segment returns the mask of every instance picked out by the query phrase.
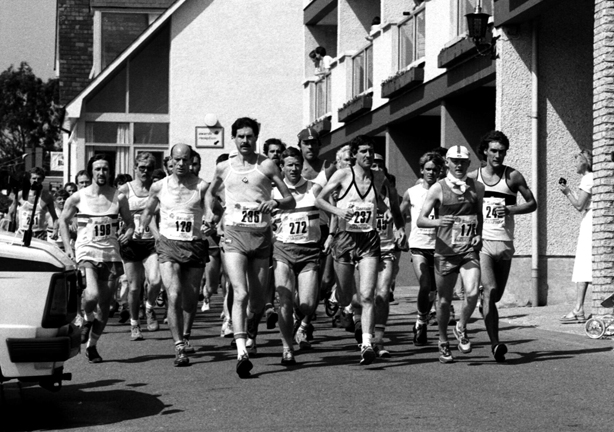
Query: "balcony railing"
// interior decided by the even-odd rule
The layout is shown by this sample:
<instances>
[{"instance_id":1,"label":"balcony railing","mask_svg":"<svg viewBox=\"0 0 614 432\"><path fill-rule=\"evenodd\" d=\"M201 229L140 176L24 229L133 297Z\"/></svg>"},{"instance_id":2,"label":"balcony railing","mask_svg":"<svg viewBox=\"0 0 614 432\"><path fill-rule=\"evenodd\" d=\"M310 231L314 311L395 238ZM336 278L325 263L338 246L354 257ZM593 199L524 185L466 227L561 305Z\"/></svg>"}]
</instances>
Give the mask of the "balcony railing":
<instances>
[{"instance_id":1,"label":"balcony railing","mask_svg":"<svg viewBox=\"0 0 614 432\"><path fill-rule=\"evenodd\" d=\"M399 29L399 41L398 45L399 49L398 58L399 70L403 70L409 65L425 56L425 9L424 6L415 11L407 20L402 22L398 25Z\"/></svg>"},{"instance_id":2,"label":"balcony railing","mask_svg":"<svg viewBox=\"0 0 614 432\"><path fill-rule=\"evenodd\" d=\"M331 75L329 72L313 84L313 89L312 122L331 112Z\"/></svg>"},{"instance_id":3,"label":"balcony railing","mask_svg":"<svg viewBox=\"0 0 614 432\"><path fill-rule=\"evenodd\" d=\"M373 50L372 45L369 45L352 58L352 98L367 91L373 87Z\"/></svg>"}]
</instances>

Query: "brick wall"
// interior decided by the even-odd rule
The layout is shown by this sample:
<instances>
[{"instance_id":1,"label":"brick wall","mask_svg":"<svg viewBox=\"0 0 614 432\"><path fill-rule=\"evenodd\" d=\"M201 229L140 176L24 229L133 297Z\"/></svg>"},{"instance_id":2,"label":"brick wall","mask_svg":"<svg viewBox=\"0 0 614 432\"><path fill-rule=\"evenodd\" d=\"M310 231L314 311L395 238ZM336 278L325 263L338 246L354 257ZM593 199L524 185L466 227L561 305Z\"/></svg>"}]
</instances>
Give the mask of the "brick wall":
<instances>
[{"instance_id":1,"label":"brick wall","mask_svg":"<svg viewBox=\"0 0 614 432\"><path fill-rule=\"evenodd\" d=\"M611 65L614 61L614 2L607 0L595 0L594 40L593 119L593 169L594 173L593 200L593 256L594 260L593 271L593 311L600 316L613 310L600 307L601 301L614 292L614 164L611 157L614 147L614 70Z\"/></svg>"}]
</instances>

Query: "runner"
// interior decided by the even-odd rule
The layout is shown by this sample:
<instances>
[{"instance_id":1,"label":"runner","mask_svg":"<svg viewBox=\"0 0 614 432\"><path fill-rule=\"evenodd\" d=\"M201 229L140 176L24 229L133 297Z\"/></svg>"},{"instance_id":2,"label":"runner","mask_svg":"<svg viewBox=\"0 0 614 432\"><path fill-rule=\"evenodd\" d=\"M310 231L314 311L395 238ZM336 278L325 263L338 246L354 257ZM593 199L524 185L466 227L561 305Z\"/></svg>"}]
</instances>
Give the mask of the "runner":
<instances>
[{"instance_id":1,"label":"runner","mask_svg":"<svg viewBox=\"0 0 614 432\"><path fill-rule=\"evenodd\" d=\"M416 346L422 346L427 344L427 327L430 310L436 296L436 290L434 270L434 259L436 228L418 228L416 223L430 187L439 180L439 176L445 162L437 152L429 152L420 157L420 172L422 181L405 191L401 205L401 212L407 216L409 209L411 228L409 238L409 245L414 271L419 282L419 291L417 299L417 308L418 316L413 329L414 336L413 341ZM435 215L434 211L429 214L429 218L434 219Z\"/></svg>"},{"instance_id":2,"label":"runner","mask_svg":"<svg viewBox=\"0 0 614 432\"><path fill-rule=\"evenodd\" d=\"M70 195L65 189L60 189L55 191L53 195L55 211L58 219L54 222L50 214L47 212L47 240L55 245L59 248L63 250L64 246L60 231L59 232L59 217L63 211L66 201Z\"/></svg>"},{"instance_id":3,"label":"runner","mask_svg":"<svg viewBox=\"0 0 614 432\"><path fill-rule=\"evenodd\" d=\"M81 329L81 343L87 343L85 353L90 363L101 363L102 359L97 350L97 344L107 323L112 298L116 289L117 278L123 274L120 253L120 245L128 242L132 236L134 228L133 220L126 197L113 187L110 175L110 163L104 154L98 154L89 160L87 169L88 177L94 179L93 184L82 189L75 193L67 200L60 219L60 227L65 251L71 258L75 258L80 268L85 271L86 283L83 306L84 320ZM74 255L71 249L69 227L70 221L75 215L78 222L78 231ZM120 213L127 231L117 238L118 220ZM95 316L95 309L99 306L98 317Z\"/></svg>"},{"instance_id":4,"label":"runner","mask_svg":"<svg viewBox=\"0 0 614 432\"><path fill-rule=\"evenodd\" d=\"M139 312L141 301L141 291L147 280L147 288L145 298L145 312L147 323L147 331L154 332L158 330L159 326L154 309L155 302L161 287L161 280L156 250L154 233L159 236L155 217L144 230L140 225L140 218L147 202L152 182L152 174L155 167L155 159L150 152L142 152L137 155L135 162L135 179L121 186L118 191L128 198L130 211L133 216L135 227L135 233L140 233L140 238L134 238L122 245L120 250L129 287L128 299L130 315L131 333L131 341L138 341L143 340L139 319Z\"/></svg>"},{"instance_id":5,"label":"runner","mask_svg":"<svg viewBox=\"0 0 614 432\"><path fill-rule=\"evenodd\" d=\"M514 252L514 215L530 213L536 210L537 203L522 174L518 171L503 164L509 147L509 138L501 131L491 131L482 138L478 155L487 162L485 166L469 174L470 177L483 184L485 188L482 212L484 222L482 248L480 252L481 282L483 289L482 307L485 325L491 342L491 349L496 362L504 362L508 347L499 341L499 317L496 304L504 294ZM522 196L525 202L521 204L516 203L519 192Z\"/></svg>"},{"instance_id":6,"label":"runner","mask_svg":"<svg viewBox=\"0 0 614 432\"><path fill-rule=\"evenodd\" d=\"M449 170L446 178L437 182L430 188L417 221L417 228L437 228L435 248L435 280L439 296L437 311L437 318L439 330L439 362L450 363L454 361L449 345L447 330L454 287L460 273L465 290L465 295L459 321L452 329L459 343L457 348L463 353L470 353L472 349L471 344L466 334L466 325L474 310L477 302L480 276L479 260L477 250L481 244L482 221L481 209L484 192L483 185L466 176L470 164L469 151L464 146L456 145L449 149L446 155L446 162ZM438 215L438 219L430 219L434 208Z\"/></svg>"},{"instance_id":7,"label":"runner","mask_svg":"<svg viewBox=\"0 0 614 432\"><path fill-rule=\"evenodd\" d=\"M201 229L204 211L204 196L208 187L207 182L195 176L189 169L193 154L191 147L186 144L174 144L170 153L173 160L173 174L151 185L147 202L136 235L141 238L145 234L144 227L149 227L156 210L159 205L160 219L159 235L156 239L156 250L158 254L161 278L168 297L168 323L175 345L175 356L174 365L178 367L189 365L189 359L186 354L196 351L190 343L191 330L198 302L198 292L207 257L207 242L202 239ZM155 238L157 232L152 231Z\"/></svg>"},{"instance_id":8,"label":"runner","mask_svg":"<svg viewBox=\"0 0 614 432\"><path fill-rule=\"evenodd\" d=\"M274 161L278 168L281 170L281 154L286 150L286 146L280 139L274 138L269 138L264 142L263 149L265 156L270 159Z\"/></svg>"},{"instance_id":9,"label":"runner","mask_svg":"<svg viewBox=\"0 0 614 432\"><path fill-rule=\"evenodd\" d=\"M86 170L82 170L78 172L77 173L75 177L75 181L79 190L91 185L92 184L92 180L90 175Z\"/></svg>"},{"instance_id":10,"label":"runner","mask_svg":"<svg viewBox=\"0 0 614 432\"><path fill-rule=\"evenodd\" d=\"M372 363L376 356L372 346L372 341L374 330L374 294L377 282L377 271L381 252L379 235L376 230L376 211L384 208L379 192L385 187L389 187L388 181L382 172L371 170L374 155L372 138L362 135L352 140L350 144L351 152L356 160L356 165L335 172L317 198L317 206L337 216L340 231L335 234L333 250L337 280L337 299L341 308L349 305L352 299L355 263L358 263L360 282L358 289L359 302L362 307L361 323L362 327L361 364L366 365ZM396 241L402 242L405 238L403 219L396 205L391 208L397 230ZM336 206L330 204L327 199L334 191L340 195Z\"/></svg>"},{"instance_id":11,"label":"runner","mask_svg":"<svg viewBox=\"0 0 614 432\"><path fill-rule=\"evenodd\" d=\"M288 365L295 364L292 336L293 330L293 314L295 293L298 294L298 307L302 315L307 317L312 315L318 303L318 292L319 284L318 271L320 263L320 211L315 205L314 184L301 176L303 162L302 153L298 149L290 147L281 154L283 179L296 202L296 208L291 210L277 210L273 212L276 229L273 257L275 273L275 281L280 303L280 330L283 347L281 364ZM295 340L300 349L310 349L311 345L307 338L307 325L303 322L297 330ZM282 195L278 189L273 189L273 199L281 199Z\"/></svg>"},{"instance_id":12,"label":"runner","mask_svg":"<svg viewBox=\"0 0 614 432\"><path fill-rule=\"evenodd\" d=\"M47 214L51 216L52 224L51 238L58 238L57 227L53 227L58 219L55 209L53 197L50 192L43 189L43 182L45 178L45 170L39 167L34 167L29 171L31 186L28 196L25 200L22 192L18 192L18 201L19 205L18 216L18 233L21 235L28 230L31 222L32 233L32 237L44 240L47 240ZM36 199L36 187L41 188L39 199ZM33 215L32 212L36 200L36 208Z\"/></svg>"},{"instance_id":13,"label":"runner","mask_svg":"<svg viewBox=\"0 0 614 432\"><path fill-rule=\"evenodd\" d=\"M207 193L207 225L210 232L214 219L214 201L221 188L225 189L224 235L225 265L234 292L232 312L232 320L237 349L237 362L236 371L240 378L249 377L253 365L249 359L248 348L255 354L256 350L255 333L251 334L249 340L246 332L247 304L249 299L250 330L257 332L257 327L264 308L271 243L270 214L274 209L292 209L295 205L294 199L280 176L280 172L272 161L255 151L260 126L255 120L248 118L238 118L231 127L231 133L238 152L230 156L229 160L217 165L212 183ZM272 181L284 197L280 201L271 198Z\"/></svg>"}]
</instances>

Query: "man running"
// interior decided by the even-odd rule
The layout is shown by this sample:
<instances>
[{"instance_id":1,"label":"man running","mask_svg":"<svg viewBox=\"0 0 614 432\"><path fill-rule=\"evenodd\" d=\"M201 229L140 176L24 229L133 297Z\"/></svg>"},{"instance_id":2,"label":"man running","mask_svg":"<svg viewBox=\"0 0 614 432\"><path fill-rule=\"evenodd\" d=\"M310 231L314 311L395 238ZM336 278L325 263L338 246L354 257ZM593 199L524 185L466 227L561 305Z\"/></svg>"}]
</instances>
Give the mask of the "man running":
<instances>
[{"instance_id":1,"label":"man running","mask_svg":"<svg viewBox=\"0 0 614 432\"><path fill-rule=\"evenodd\" d=\"M135 162L135 179L121 186L118 191L127 197L130 211L133 216L136 232L140 233L140 238L134 238L122 245L120 250L129 287L128 301L130 310L131 340L136 341L143 340L139 319L140 294L146 279L148 286L145 303L145 310L147 322L147 331L154 332L158 330L159 326L154 309L155 302L161 287L161 281L156 250L154 233L159 236L156 222L154 217L150 225L142 228L140 222L141 215L147 203L152 182L152 174L155 167L155 159L151 153L147 152L138 153Z\"/></svg>"},{"instance_id":2,"label":"man running","mask_svg":"<svg viewBox=\"0 0 614 432\"><path fill-rule=\"evenodd\" d=\"M264 142L263 149L265 156L270 159L274 161L278 168L281 169L281 154L286 150L286 146L280 139L274 138L269 138Z\"/></svg>"},{"instance_id":3,"label":"man running","mask_svg":"<svg viewBox=\"0 0 614 432\"><path fill-rule=\"evenodd\" d=\"M483 184L485 188L482 211L484 223L482 237L482 247L480 251L481 281L483 288L483 298L482 305L485 325L491 342L491 349L496 362L504 362L508 347L499 341L499 317L496 304L504 294L514 252L514 215L530 213L536 210L537 203L522 174L518 171L504 164L504 160L509 147L509 138L501 131L491 131L481 139L479 151L480 158L486 161L486 165L468 175ZM516 203L519 192L522 196L525 202L521 204Z\"/></svg>"},{"instance_id":4,"label":"man running","mask_svg":"<svg viewBox=\"0 0 614 432\"><path fill-rule=\"evenodd\" d=\"M233 290L232 320L237 349L237 362L236 371L240 378L248 378L253 367L248 354L248 336L246 332L247 304L249 299L249 315L252 320L252 330L257 331L258 322L263 313L267 283L271 242L270 213L275 209L291 209L295 207L295 201L281 177L278 169L273 161L256 152L256 144L259 132L259 124L251 118L238 118L231 127L231 134L238 152L230 156L229 160L217 165L211 186L206 194L207 212L207 226L213 226L215 197L223 186L225 190L224 235L225 265ZM283 198L279 200L271 199L272 183L278 188ZM249 349L254 353L256 347L255 338L256 334L251 334Z\"/></svg>"},{"instance_id":5,"label":"man running","mask_svg":"<svg viewBox=\"0 0 614 432\"><path fill-rule=\"evenodd\" d=\"M354 289L354 269L357 262L360 275L360 283L357 291L359 303L362 307L361 323L362 327L361 364L366 365L372 363L376 356L372 346L375 313L374 306L374 295L377 282L378 268L381 251L379 236L376 229L376 211L383 208L380 192L384 187L391 188L383 172L371 170L374 155L373 142L370 137L362 135L355 138L350 142L351 153L356 160L356 165L335 172L317 197L317 207L339 217L339 231L335 235L333 250L337 280L337 298L341 308L350 304ZM396 241L402 243L405 238L403 219L396 205L391 208L396 230ZM337 206L330 204L327 199L334 192L338 192Z\"/></svg>"},{"instance_id":6,"label":"man running","mask_svg":"<svg viewBox=\"0 0 614 432\"><path fill-rule=\"evenodd\" d=\"M298 307L303 316L311 316L317 306L319 282L318 273L320 262L320 211L315 205L314 184L301 176L303 160L300 150L290 147L281 154L283 179L296 201L296 209L274 211L274 224L276 228L273 257L275 273L275 281L280 303L280 329L283 347L281 364L288 365L295 364L292 336L293 326L293 309L295 293L298 292ZM311 345L307 338L307 328L304 321L297 330L295 339L300 349L310 349ZM273 194L273 199L281 199L283 195L275 188Z\"/></svg>"},{"instance_id":7,"label":"man running","mask_svg":"<svg viewBox=\"0 0 614 432\"><path fill-rule=\"evenodd\" d=\"M463 353L470 353L472 349L471 344L466 334L466 326L476 306L480 276L479 260L477 250L481 244L482 221L481 209L485 186L467 177L467 173L470 163L469 152L465 146L456 145L447 150L446 161L449 170L447 176L430 187L417 221L417 228L437 228L435 248L435 279L439 297L439 303L437 309L437 318L439 330L440 363L450 363L454 361L449 345L447 330L454 287L460 273L465 290L465 295L459 321L452 330L459 343L457 348ZM438 219L430 219L434 208L438 213Z\"/></svg>"},{"instance_id":8,"label":"man running","mask_svg":"<svg viewBox=\"0 0 614 432\"><path fill-rule=\"evenodd\" d=\"M136 236L141 238L145 233L145 227L149 227L154 214L159 205L160 219L159 236L156 240L156 249L158 254L161 278L168 297L168 323L175 345L175 355L174 366L180 367L189 365L187 354L196 351L190 343L191 330L195 315L198 301L198 293L207 257L207 242L202 238L201 229L204 211L204 197L208 187L208 183L194 175L189 169L194 151L186 144L176 144L171 148L172 166L173 174L151 185L148 198Z\"/></svg>"},{"instance_id":9,"label":"man running","mask_svg":"<svg viewBox=\"0 0 614 432\"><path fill-rule=\"evenodd\" d=\"M429 313L432 304L436 296L436 289L434 271L434 257L436 233L436 228L417 228L417 221L430 187L437 182L440 173L443 169L444 161L437 152L428 152L421 157L419 161L422 181L405 191L401 205L401 212L406 215L409 211L411 227L409 238L409 245L414 271L419 282L419 292L417 298L417 308L418 316L413 329L414 336L413 341L416 346L422 346L427 344L427 328ZM435 215L432 211L428 218L434 219Z\"/></svg>"},{"instance_id":10,"label":"man running","mask_svg":"<svg viewBox=\"0 0 614 432\"><path fill-rule=\"evenodd\" d=\"M90 175L86 170L80 170L75 176L75 183L77 184L78 190L82 189L92 184L92 179Z\"/></svg>"},{"instance_id":11,"label":"man running","mask_svg":"<svg viewBox=\"0 0 614 432\"><path fill-rule=\"evenodd\" d=\"M87 343L85 353L90 363L101 363L102 359L97 350L97 343L107 323L112 298L116 289L116 281L123 273L119 246L128 242L132 236L134 228L133 220L126 197L112 186L109 162L102 153L89 159L87 170L88 176L94 180L92 184L74 193L66 202L60 218L61 235L66 253L77 262L79 267L85 271L86 283L83 306L84 314L84 321L81 328L81 343ZM75 215L78 222L78 229L74 255L71 248L69 226L71 220ZM119 214L125 223L125 232L117 238ZM97 307L99 307L98 317L94 316Z\"/></svg>"},{"instance_id":12,"label":"man running","mask_svg":"<svg viewBox=\"0 0 614 432\"><path fill-rule=\"evenodd\" d=\"M53 197L50 192L43 189L43 182L45 178L45 170L39 167L34 167L29 171L30 175L30 181L32 186L27 197L23 197L21 192L18 193L18 199L19 205L18 218L19 222L18 231L21 235L28 230L31 223L32 231L32 237L47 240L47 213L51 217L52 223L52 228L58 219L55 209ZM36 187L40 188L40 195L33 215L34 203L36 200ZM51 229L51 238L57 238L57 229Z\"/></svg>"}]
</instances>

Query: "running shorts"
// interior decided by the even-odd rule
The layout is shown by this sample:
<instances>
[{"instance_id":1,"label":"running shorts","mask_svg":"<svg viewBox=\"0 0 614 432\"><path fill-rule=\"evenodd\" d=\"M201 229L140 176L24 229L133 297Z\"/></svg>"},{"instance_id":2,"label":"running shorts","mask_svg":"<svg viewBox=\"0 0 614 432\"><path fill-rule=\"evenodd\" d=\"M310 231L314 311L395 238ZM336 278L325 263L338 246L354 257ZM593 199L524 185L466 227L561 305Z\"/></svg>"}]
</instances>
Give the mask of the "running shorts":
<instances>
[{"instance_id":1,"label":"running shorts","mask_svg":"<svg viewBox=\"0 0 614 432\"><path fill-rule=\"evenodd\" d=\"M495 262L511 260L513 257L515 250L513 243L513 241L484 240L483 240L482 243L482 247L479 254L484 254L490 256Z\"/></svg>"},{"instance_id":2,"label":"running shorts","mask_svg":"<svg viewBox=\"0 0 614 432\"><path fill-rule=\"evenodd\" d=\"M89 268L94 270L96 274L97 280L111 281L115 280L124 274L124 270L123 266L121 262L96 262L88 260L83 260L78 263L78 267L81 269ZM87 286L87 279L86 284Z\"/></svg>"},{"instance_id":3,"label":"running shorts","mask_svg":"<svg viewBox=\"0 0 614 432\"><path fill-rule=\"evenodd\" d=\"M434 269L435 262L434 259L434 249L429 249L411 248L410 251L412 258L415 256L421 256L425 258L427 262L429 269Z\"/></svg>"},{"instance_id":4,"label":"running shorts","mask_svg":"<svg viewBox=\"0 0 614 432\"><path fill-rule=\"evenodd\" d=\"M208 258L208 245L207 241L200 239L189 241L170 240L161 235L156 242L156 249L159 257L158 259L160 263L169 262L192 268L204 268Z\"/></svg>"},{"instance_id":5,"label":"running shorts","mask_svg":"<svg viewBox=\"0 0 614 432\"><path fill-rule=\"evenodd\" d=\"M133 240L135 239L129 241L125 244L120 244L120 254L124 262L141 262L145 260L152 254L156 253L155 240Z\"/></svg>"},{"instance_id":6,"label":"running shorts","mask_svg":"<svg viewBox=\"0 0 614 432\"><path fill-rule=\"evenodd\" d=\"M276 261L283 262L293 269L294 273L297 275L303 272L314 270L319 270L321 249L319 243L305 244L283 243L278 241L274 243L273 254L273 259Z\"/></svg>"},{"instance_id":7,"label":"running shorts","mask_svg":"<svg viewBox=\"0 0 614 432\"><path fill-rule=\"evenodd\" d=\"M259 232L251 232L231 229L227 226L224 234L224 241L223 245L225 253L238 253L244 255L249 258L256 259L267 259L271 258L272 240L271 229Z\"/></svg>"},{"instance_id":8,"label":"running shorts","mask_svg":"<svg viewBox=\"0 0 614 432\"><path fill-rule=\"evenodd\" d=\"M458 273L461 267L470 268L479 268L479 260L478 253L472 250L464 254L447 256L435 255L435 272L441 276L445 276L454 273Z\"/></svg>"},{"instance_id":9,"label":"running shorts","mask_svg":"<svg viewBox=\"0 0 614 432\"><path fill-rule=\"evenodd\" d=\"M335 261L342 263L354 263L358 262L363 258L368 258L375 257L380 258L381 253L380 244L380 237L376 230L366 232L353 232L341 231L336 234L333 243L332 250Z\"/></svg>"}]
</instances>

